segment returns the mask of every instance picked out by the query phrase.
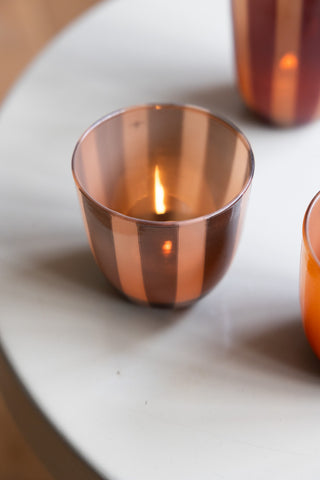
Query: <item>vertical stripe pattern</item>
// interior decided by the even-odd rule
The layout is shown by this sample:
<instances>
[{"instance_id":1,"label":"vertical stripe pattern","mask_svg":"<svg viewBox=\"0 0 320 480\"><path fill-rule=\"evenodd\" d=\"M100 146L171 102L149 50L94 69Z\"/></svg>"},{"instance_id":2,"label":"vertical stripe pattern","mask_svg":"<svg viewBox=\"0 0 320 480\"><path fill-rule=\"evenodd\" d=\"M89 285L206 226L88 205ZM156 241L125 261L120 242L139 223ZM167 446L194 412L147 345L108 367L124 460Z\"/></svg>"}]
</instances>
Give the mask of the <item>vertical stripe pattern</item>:
<instances>
[{"instance_id":1,"label":"vertical stripe pattern","mask_svg":"<svg viewBox=\"0 0 320 480\"><path fill-rule=\"evenodd\" d=\"M112 231L112 218L110 213L103 211L84 196L83 197L83 205L88 229L90 233L91 247L98 265L111 283L118 289L121 290L121 286L116 258L113 232Z\"/></svg>"},{"instance_id":2,"label":"vertical stripe pattern","mask_svg":"<svg viewBox=\"0 0 320 480\"><path fill-rule=\"evenodd\" d=\"M320 46L320 0L303 0L303 7L301 33L300 56L300 62L297 105L296 116L300 122L305 122L314 117L320 97L320 56L319 52Z\"/></svg>"},{"instance_id":3,"label":"vertical stripe pattern","mask_svg":"<svg viewBox=\"0 0 320 480\"><path fill-rule=\"evenodd\" d=\"M195 224L182 224L179 228L178 255L177 289L175 302L182 304L189 302L199 297L202 291L204 270L205 258L206 221L202 220Z\"/></svg>"},{"instance_id":4,"label":"vertical stripe pattern","mask_svg":"<svg viewBox=\"0 0 320 480\"><path fill-rule=\"evenodd\" d=\"M235 248L241 215L241 195L246 184L251 181L253 165L249 154L250 148L244 138L236 129L205 111L191 107L164 106L138 107L107 118L85 135L77 148L74 157L74 170L78 182L80 202L90 246L97 263L111 283L129 298L144 304L172 307L186 305L210 290L222 276L230 264ZM166 212L160 214L155 212L155 169L157 165ZM129 211L137 212L137 218L126 216ZM179 205L184 216L190 211L187 217L179 218Z\"/></svg>"},{"instance_id":5,"label":"vertical stripe pattern","mask_svg":"<svg viewBox=\"0 0 320 480\"><path fill-rule=\"evenodd\" d=\"M79 163L79 167L81 170L81 179L87 191L94 194L96 199L99 203L104 204L107 199L103 180L102 166L99 153L97 147L97 142L95 133L91 133L83 144L79 152L80 156Z\"/></svg>"},{"instance_id":6,"label":"vertical stripe pattern","mask_svg":"<svg viewBox=\"0 0 320 480\"><path fill-rule=\"evenodd\" d=\"M82 214L84 223L84 225L88 240L90 247L91 250L95 260L97 263L97 258L91 236L92 234L91 230L89 227L87 217L87 212L84 205L85 201L85 197L81 195L79 191L78 192L78 197Z\"/></svg>"},{"instance_id":7,"label":"vertical stripe pattern","mask_svg":"<svg viewBox=\"0 0 320 480\"><path fill-rule=\"evenodd\" d=\"M230 180L230 176L234 165L235 157L235 150L238 136L236 134L230 135L230 129L226 126L222 125L219 129L214 122L210 122L206 155L206 161L204 171L205 182L203 187L201 200L203 201L202 209L205 210L207 204L210 211L217 210L223 207L226 193ZM212 198L211 204L207 199L207 190Z\"/></svg>"},{"instance_id":8,"label":"vertical stripe pattern","mask_svg":"<svg viewBox=\"0 0 320 480\"><path fill-rule=\"evenodd\" d=\"M160 105L148 110L149 153L149 157L152 164L157 163L158 158L166 160L168 156L178 159L180 158L181 141L182 133L182 126L184 114L181 109L173 108L165 108ZM178 162L176 162L176 168L178 168Z\"/></svg>"},{"instance_id":9,"label":"vertical stripe pattern","mask_svg":"<svg viewBox=\"0 0 320 480\"><path fill-rule=\"evenodd\" d=\"M254 106L253 97L251 75L251 69L250 48L249 35L248 0L236 1L238 0L233 0L232 7L233 5L234 32L234 36L236 55L238 82L242 95L248 106Z\"/></svg>"},{"instance_id":10,"label":"vertical stripe pattern","mask_svg":"<svg viewBox=\"0 0 320 480\"><path fill-rule=\"evenodd\" d=\"M136 223L128 221L127 220L116 215L112 216L112 227L115 249L115 253L120 283L122 290L126 295L142 302L147 302L146 292L145 291L142 272L140 252L137 227Z\"/></svg>"},{"instance_id":11,"label":"vertical stripe pattern","mask_svg":"<svg viewBox=\"0 0 320 480\"><path fill-rule=\"evenodd\" d=\"M117 207L119 201L118 196L119 192L121 191L120 203L126 204L128 194L125 183L123 181L124 178L125 164L123 134L123 118L119 115L114 118L112 122L108 122L98 125L95 135L100 164L100 174L101 174L105 184L105 204L115 208Z\"/></svg>"},{"instance_id":12,"label":"vertical stripe pattern","mask_svg":"<svg viewBox=\"0 0 320 480\"><path fill-rule=\"evenodd\" d=\"M315 112L313 116L314 119L318 119L316 118L320 117L320 93L319 91L318 100L316 104Z\"/></svg>"},{"instance_id":13,"label":"vertical stripe pattern","mask_svg":"<svg viewBox=\"0 0 320 480\"><path fill-rule=\"evenodd\" d=\"M237 136L234 147L234 151L232 159L230 166L228 177L224 190L222 194L222 200L220 206L228 203L235 197L235 192L239 191L239 185L244 185L248 176L248 158L249 154L247 149L241 137Z\"/></svg>"},{"instance_id":14,"label":"vertical stripe pattern","mask_svg":"<svg viewBox=\"0 0 320 480\"><path fill-rule=\"evenodd\" d=\"M303 0L277 0L276 11L275 53L274 57L272 87L272 93L271 114L272 118L278 118L281 123L288 124L294 123L297 94L298 66L300 62L299 53L301 22L301 16Z\"/></svg>"},{"instance_id":15,"label":"vertical stripe pattern","mask_svg":"<svg viewBox=\"0 0 320 480\"><path fill-rule=\"evenodd\" d=\"M291 125L306 122L320 116L320 59L319 55L320 35L320 0L232 0L236 62L238 74L238 86L246 103L250 108L263 117L275 123L282 125Z\"/></svg>"},{"instance_id":16,"label":"vertical stripe pattern","mask_svg":"<svg viewBox=\"0 0 320 480\"><path fill-rule=\"evenodd\" d=\"M249 188L243 196L241 200L239 202L239 218L237 224L237 228L235 233L235 237L232 254L231 255L231 261L234 256L238 246L241 234L245 216L247 207L247 203L248 201L251 188Z\"/></svg>"},{"instance_id":17,"label":"vertical stripe pattern","mask_svg":"<svg viewBox=\"0 0 320 480\"><path fill-rule=\"evenodd\" d=\"M134 204L137 186L142 191L141 196L148 195L148 124L147 111L143 109L138 109L131 112L123 117L123 142L124 160L125 166L124 170L125 182L128 198L128 204Z\"/></svg>"},{"instance_id":18,"label":"vertical stripe pattern","mask_svg":"<svg viewBox=\"0 0 320 480\"><path fill-rule=\"evenodd\" d=\"M207 220L206 234L204 274L202 290L203 294L207 293L222 277L231 262L239 217L239 208L237 203L233 208L227 210L216 217L212 217Z\"/></svg>"},{"instance_id":19,"label":"vertical stripe pattern","mask_svg":"<svg viewBox=\"0 0 320 480\"><path fill-rule=\"evenodd\" d=\"M166 226L142 225L138 225L138 230L142 269L145 288L148 301L151 305L157 305L174 306L176 297L177 283L178 236L178 226ZM170 244L170 251L166 254L163 246Z\"/></svg>"},{"instance_id":20,"label":"vertical stripe pattern","mask_svg":"<svg viewBox=\"0 0 320 480\"><path fill-rule=\"evenodd\" d=\"M275 30L276 8L276 0L249 0L249 32L251 71L252 75L251 79L254 99L254 105L259 108L256 110L262 115L266 115L270 112L273 62L275 47Z\"/></svg>"},{"instance_id":21,"label":"vertical stripe pattern","mask_svg":"<svg viewBox=\"0 0 320 480\"><path fill-rule=\"evenodd\" d=\"M206 115L200 114L195 114L192 111L186 110L183 118L182 135L181 156L180 167L177 182L177 197L192 205L197 205L196 209L200 207L199 203L203 194L203 179L208 137L209 119Z\"/></svg>"},{"instance_id":22,"label":"vertical stripe pattern","mask_svg":"<svg viewBox=\"0 0 320 480\"><path fill-rule=\"evenodd\" d=\"M157 164L161 173L161 178L166 190L167 194L174 194L177 188L176 183L180 170L182 136L184 112L180 108L169 107L165 108L160 105L148 110L148 143L149 167L153 173ZM154 179L153 174L149 176L149 189L154 190Z\"/></svg>"}]
</instances>

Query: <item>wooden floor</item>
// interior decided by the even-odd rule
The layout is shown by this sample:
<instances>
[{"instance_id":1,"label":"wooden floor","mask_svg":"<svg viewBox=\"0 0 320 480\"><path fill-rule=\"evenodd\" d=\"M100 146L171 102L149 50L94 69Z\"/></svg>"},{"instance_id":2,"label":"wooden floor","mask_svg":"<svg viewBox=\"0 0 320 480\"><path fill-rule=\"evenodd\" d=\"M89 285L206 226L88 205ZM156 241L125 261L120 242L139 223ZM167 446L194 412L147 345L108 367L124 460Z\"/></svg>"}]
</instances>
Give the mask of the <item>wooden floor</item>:
<instances>
[{"instance_id":1,"label":"wooden floor","mask_svg":"<svg viewBox=\"0 0 320 480\"><path fill-rule=\"evenodd\" d=\"M0 0L0 101L4 98L12 84L32 58L58 31L84 10L100 0ZM3 399L0 394L0 480L53 480L24 439L11 418Z\"/></svg>"},{"instance_id":2,"label":"wooden floor","mask_svg":"<svg viewBox=\"0 0 320 480\"><path fill-rule=\"evenodd\" d=\"M0 100L4 96L12 83L23 69L46 42L73 19L87 8L98 2L98 0L0 0L0 62L1 67L0 72Z\"/></svg>"}]
</instances>

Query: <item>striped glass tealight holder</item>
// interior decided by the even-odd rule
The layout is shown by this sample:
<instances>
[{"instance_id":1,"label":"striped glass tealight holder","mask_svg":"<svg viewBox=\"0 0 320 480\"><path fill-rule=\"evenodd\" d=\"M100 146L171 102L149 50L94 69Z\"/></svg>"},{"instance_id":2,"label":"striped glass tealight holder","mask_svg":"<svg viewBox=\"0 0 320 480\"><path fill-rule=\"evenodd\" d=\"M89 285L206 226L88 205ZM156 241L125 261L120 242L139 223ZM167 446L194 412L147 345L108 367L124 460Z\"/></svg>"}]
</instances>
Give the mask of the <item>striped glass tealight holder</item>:
<instances>
[{"instance_id":1,"label":"striped glass tealight holder","mask_svg":"<svg viewBox=\"0 0 320 480\"><path fill-rule=\"evenodd\" d=\"M77 187L85 225L92 252L98 265L109 281L127 297L137 302L157 306L175 307L188 305L208 292L222 277L230 264L237 245L254 170L254 159L249 143L236 127L202 109L190 106L166 105L145 105L120 110L104 117L92 126L82 135L75 149L72 162L73 175Z\"/></svg>"},{"instance_id":2,"label":"striped glass tealight holder","mask_svg":"<svg viewBox=\"0 0 320 480\"><path fill-rule=\"evenodd\" d=\"M320 117L320 0L232 0L235 49L239 90L247 106L266 119L276 124L287 126L305 123Z\"/></svg>"}]
</instances>

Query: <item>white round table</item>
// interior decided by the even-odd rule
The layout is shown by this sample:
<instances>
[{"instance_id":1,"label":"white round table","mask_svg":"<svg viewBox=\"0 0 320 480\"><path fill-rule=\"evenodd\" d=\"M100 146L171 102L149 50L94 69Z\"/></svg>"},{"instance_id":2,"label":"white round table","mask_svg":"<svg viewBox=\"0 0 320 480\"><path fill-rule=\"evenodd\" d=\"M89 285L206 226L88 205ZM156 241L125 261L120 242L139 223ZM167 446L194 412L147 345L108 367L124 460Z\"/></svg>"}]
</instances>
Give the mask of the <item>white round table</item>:
<instances>
[{"instance_id":1,"label":"white round table","mask_svg":"<svg viewBox=\"0 0 320 480\"><path fill-rule=\"evenodd\" d=\"M307 345L301 325L298 297L299 259L303 213L319 187L320 122L296 129L276 129L258 122L245 110L235 89L229 2L180 0L116 0L100 4L58 36L31 66L13 90L0 112L1 210L0 281L1 385L8 404L27 437L58 479L177 480L319 479L320 472L320 364ZM180 311L162 310L140 307L127 302L110 288L94 263L87 242L71 174L70 161L75 142L86 127L105 114L120 107L148 102L169 102L197 104L233 120L250 139L256 158L256 172L240 247L230 270L213 292L189 309Z\"/></svg>"}]
</instances>

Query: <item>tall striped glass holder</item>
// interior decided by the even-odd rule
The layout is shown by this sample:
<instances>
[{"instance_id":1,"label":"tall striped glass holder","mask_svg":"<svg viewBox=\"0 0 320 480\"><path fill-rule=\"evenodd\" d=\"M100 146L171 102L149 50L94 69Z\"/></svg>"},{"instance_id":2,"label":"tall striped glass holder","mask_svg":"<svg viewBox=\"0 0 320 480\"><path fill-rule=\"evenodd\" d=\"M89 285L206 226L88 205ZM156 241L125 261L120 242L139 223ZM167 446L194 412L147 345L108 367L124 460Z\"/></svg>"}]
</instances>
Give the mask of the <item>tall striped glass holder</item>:
<instances>
[{"instance_id":1,"label":"tall striped glass holder","mask_svg":"<svg viewBox=\"0 0 320 480\"><path fill-rule=\"evenodd\" d=\"M320 117L320 0L232 0L235 49L239 90L247 106L266 119L274 123L285 126L305 123Z\"/></svg>"}]
</instances>

